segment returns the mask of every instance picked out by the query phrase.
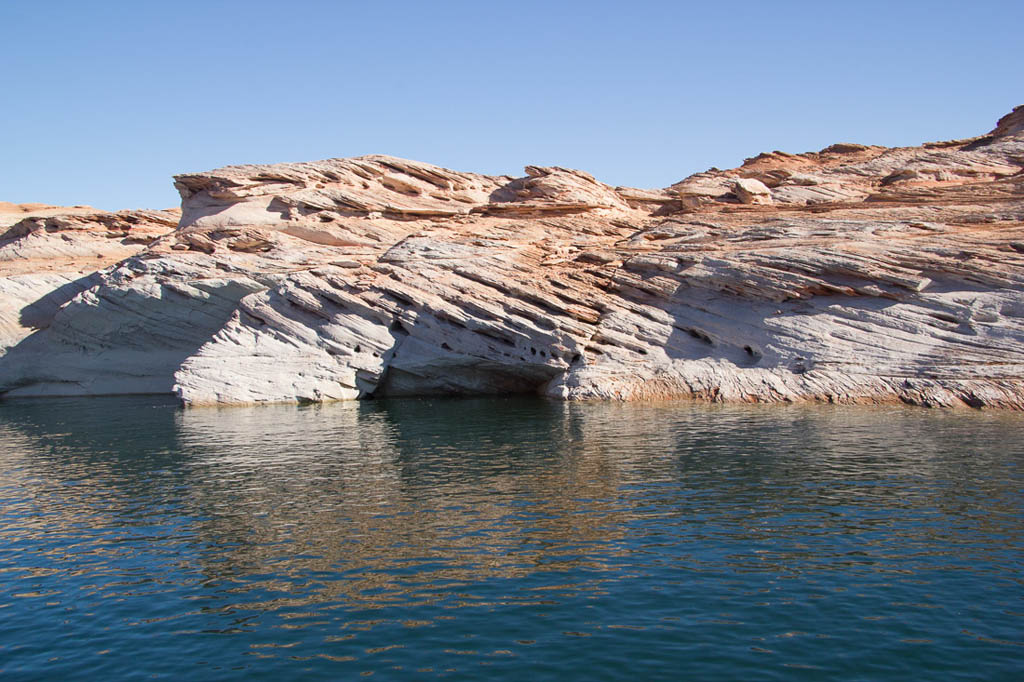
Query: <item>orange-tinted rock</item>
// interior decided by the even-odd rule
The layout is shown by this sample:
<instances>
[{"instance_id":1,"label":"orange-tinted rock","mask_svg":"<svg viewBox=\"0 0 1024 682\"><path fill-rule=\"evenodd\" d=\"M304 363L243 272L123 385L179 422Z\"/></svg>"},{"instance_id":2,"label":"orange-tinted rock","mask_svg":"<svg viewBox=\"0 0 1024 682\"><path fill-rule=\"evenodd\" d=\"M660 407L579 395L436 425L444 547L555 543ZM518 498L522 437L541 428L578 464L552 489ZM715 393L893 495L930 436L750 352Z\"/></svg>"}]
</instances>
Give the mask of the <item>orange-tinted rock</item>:
<instances>
[{"instance_id":1,"label":"orange-tinted rock","mask_svg":"<svg viewBox=\"0 0 1024 682\"><path fill-rule=\"evenodd\" d=\"M773 152L750 159L739 169L699 173L661 191L609 187L583 172L555 167L528 167L524 178L479 175L383 156L268 166L238 166L176 177L184 201L181 224L136 255L97 273L32 336L0 358L0 389L14 394L115 392L129 388L174 389L186 404L347 399L378 395L533 392L566 399L653 399L685 397L719 401L891 402L1024 408L1024 141L1017 109L985 137L891 149L847 143L804 154Z\"/></svg>"}]
</instances>

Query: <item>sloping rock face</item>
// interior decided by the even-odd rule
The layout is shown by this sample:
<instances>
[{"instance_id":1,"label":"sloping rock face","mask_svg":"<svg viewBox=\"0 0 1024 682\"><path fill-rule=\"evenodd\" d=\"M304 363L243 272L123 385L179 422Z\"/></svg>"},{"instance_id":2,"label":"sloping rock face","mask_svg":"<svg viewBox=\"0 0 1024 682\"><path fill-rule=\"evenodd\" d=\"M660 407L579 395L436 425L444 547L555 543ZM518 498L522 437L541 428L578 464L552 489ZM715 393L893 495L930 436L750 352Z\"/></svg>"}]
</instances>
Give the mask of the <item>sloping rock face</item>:
<instances>
[{"instance_id":1,"label":"sloping rock face","mask_svg":"<svg viewBox=\"0 0 1024 682\"><path fill-rule=\"evenodd\" d=\"M0 356L32 334L48 327L57 311L77 295L104 281L99 271L143 250L153 241L177 228L179 211L124 211L110 213L86 207L58 207L39 204L13 204L0 201ZM14 362L4 357L0 359L3 367L10 367Z\"/></svg>"},{"instance_id":2,"label":"sloping rock face","mask_svg":"<svg viewBox=\"0 0 1024 682\"><path fill-rule=\"evenodd\" d=\"M925 405L1024 408L1024 131L1018 108L985 137L894 149L843 143L809 154L764 153L731 170L700 173L663 190L614 189L577 170L530 166L522 178L477 175L384 156L267 166L240 166L176 177L183 201L180 225L134 255L97 273L0 359L0 390L15 395L175 390L185 404L315 401L403 395L532 392L564 399L654 399L689 397L715 401L872 403L900 401Z\"/></svg>"}]
</instances>

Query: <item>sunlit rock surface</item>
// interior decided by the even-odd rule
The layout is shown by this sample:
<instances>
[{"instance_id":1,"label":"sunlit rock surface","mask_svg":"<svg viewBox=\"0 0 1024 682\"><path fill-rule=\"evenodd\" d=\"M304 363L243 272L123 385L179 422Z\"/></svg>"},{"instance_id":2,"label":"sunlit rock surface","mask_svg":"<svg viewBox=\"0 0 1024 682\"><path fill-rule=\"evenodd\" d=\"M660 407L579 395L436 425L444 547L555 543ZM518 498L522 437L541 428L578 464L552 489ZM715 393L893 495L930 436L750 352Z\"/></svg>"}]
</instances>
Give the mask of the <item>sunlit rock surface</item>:
<instances>
[{"instance_id":1,"label":"sunlit rock surface","mask_svg":"<svg viewBox=\"0 0 1024 682\"><path fill-rule=\"evenodd\" d=\"M8 351L50 326L58 312L76 297L106 282L103 269L144 250L152 241L176 228L179 211L122 211L111 213L86 207L57 207L38 204L13 204L0 201L0 356L0 372L5 377L3 390L17 389L22 379L35 393L43 390L35 363L25 361L24 348L12 355ZM44 365L53 364L53 372L46 372L57 382L47 381L61 394L70 386L63 365L57 360L58 348L42 344L38 361ZM74 346L74 355L88 355L94 350L91 340L83 340Z\"/></svg>"},{"instance_id":2,"label":"sunlit rock surface","mask_svg":"<svg viewBox=\"0 0 1024 682\"><path fill-rule=\"evenodd\" d=\"M533 392L564 399L654 399L689 397L717 401L906 402L923 405L1024 407L1024 111L1018 107L984 137L895 149L846 143L808 154L762 153L735 170L707 170L660 191L608 186L577 170L530 166L523 177L484 176L383 156L264 166L240 166L176 176L183 212L175 230L150 217L157 238L98 272L49 272L36 289L25 288L25 261L0 259L10 297L0 312L8 351L0 360L0 390L10 395L175 391L186 404L315 401L397 395ZM59 230L42 229L39 245L58 264Z\"/></svg>"}]
</instances>

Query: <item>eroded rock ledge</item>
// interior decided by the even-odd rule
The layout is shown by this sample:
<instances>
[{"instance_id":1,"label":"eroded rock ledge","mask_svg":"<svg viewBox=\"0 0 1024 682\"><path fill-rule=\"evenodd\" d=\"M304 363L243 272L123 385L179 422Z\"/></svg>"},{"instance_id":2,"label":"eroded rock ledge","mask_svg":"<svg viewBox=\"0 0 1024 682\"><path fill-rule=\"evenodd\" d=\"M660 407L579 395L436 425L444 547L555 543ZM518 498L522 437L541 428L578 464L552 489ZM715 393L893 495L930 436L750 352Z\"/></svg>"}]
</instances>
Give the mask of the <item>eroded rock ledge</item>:
<instances>
[{"instance_id":1,"label":"eroded rock ledge","mask_svg":"<svg viewBox=\"0 0 1024 682\"><path fill-rule=\"evenodd\" d=\"M0 242L1 325L0 391L9 396L173 391L187 404L315 401L397 395L533 392L564 399L654 399L688 397L715 401L876 403L883 402L1024 409L1024 109L1018 107L985 136L903 149L840 143L808 154L765 153L732 170L702 172L660 191L607 186L584 172L554 167L527 167L525 177L485 176L384 156L265 166L238 166L175 177L182 199L181 217L162 212L103 212L10 209Z\"/></svg>"}]
</instances>

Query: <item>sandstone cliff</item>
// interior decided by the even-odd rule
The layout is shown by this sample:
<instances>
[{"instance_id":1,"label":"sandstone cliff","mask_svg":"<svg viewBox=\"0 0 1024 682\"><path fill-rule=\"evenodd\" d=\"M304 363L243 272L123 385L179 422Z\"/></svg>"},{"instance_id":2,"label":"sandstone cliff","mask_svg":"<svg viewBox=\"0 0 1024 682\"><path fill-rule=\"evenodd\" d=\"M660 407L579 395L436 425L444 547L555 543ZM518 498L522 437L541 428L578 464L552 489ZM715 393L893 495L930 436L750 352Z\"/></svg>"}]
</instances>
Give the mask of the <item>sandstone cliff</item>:
<instances>
[{"instance_id":1,"label":"sandstone cliff","mask_svg":"<svg viewBox=\"0 0 1024 682\"><path fill-rule=\"evenodd\" d=\"M0 237L0 291L7 292L0 315L5 353L0 359L0 392L15 395L176 392L186 404L311 401L391 395L533 392L565 399L652 399L688 397L719 401L905 402L926 405L1024 407L1024 110L1018 107L985 136L903 149L840 143L809 154L765 153L732 170L699 173L660 191L608 186L577 170L529 166L523 178L478 175L385 156L266 166L238 166L175 177L183 201L180 222L173 229L165 213L80 214L22 219Z\"/></svg>"}]
</instances>

